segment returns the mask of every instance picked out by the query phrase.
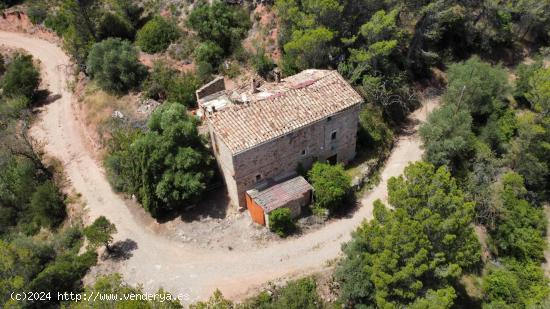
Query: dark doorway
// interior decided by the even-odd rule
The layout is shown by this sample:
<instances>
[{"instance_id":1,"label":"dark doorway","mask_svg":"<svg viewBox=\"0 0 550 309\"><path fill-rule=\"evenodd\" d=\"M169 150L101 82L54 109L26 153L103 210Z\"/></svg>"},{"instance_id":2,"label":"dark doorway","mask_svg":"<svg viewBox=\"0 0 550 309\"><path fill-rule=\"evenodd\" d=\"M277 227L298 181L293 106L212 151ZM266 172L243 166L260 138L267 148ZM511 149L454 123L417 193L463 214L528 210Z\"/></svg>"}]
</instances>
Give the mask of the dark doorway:
<instances>
[{"instance_id":1,"label":"dark doorway","mask_svg":"<svg viewBox=\"0 0 550 309\"><path fill-rule=\"evenodd\" d=\"M338 164L337 163L337 156L336 154L332 156L328 158L327 157L327 162L332 165Z\"/></svg>"}]
</instances>

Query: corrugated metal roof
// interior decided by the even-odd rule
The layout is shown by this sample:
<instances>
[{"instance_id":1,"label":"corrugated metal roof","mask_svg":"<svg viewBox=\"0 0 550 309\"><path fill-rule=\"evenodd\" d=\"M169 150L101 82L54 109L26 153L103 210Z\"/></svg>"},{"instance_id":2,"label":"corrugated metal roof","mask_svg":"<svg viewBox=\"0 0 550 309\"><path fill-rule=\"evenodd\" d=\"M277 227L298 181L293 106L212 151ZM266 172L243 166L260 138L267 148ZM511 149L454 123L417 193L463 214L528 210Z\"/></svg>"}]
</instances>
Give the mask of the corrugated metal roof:
<instances>
[{"instance_id":1,"label":"corrugated metal roof","mask_svg":"<svg viewBox=\"0 0 550 309\"><path fill-rule=\"evenodd\" d=\"M247 191L247 193L259 206L263 208L266 214L278 208L283 207L292 201L302 197L304 194L313 189L311 185L301 175L267 187L263 184L257 188Z\"/></svg>"},{"instance_id":2,"label":"corrugated metal roof","mask_svg":"<svg viewBox=\"0 0 550 309\"><path fill-rule=\"evenodd\" d=\"M362 102L362 98L345 80L338 72L326 70L308 70L287 78L278 91L264 99L255 100L247 103L235 104L213 114L209 118L214 130L224 142L233 154L241 152L315 122ZM263 88L269 88L266 84Z\"/></svg>"}]
</instances>

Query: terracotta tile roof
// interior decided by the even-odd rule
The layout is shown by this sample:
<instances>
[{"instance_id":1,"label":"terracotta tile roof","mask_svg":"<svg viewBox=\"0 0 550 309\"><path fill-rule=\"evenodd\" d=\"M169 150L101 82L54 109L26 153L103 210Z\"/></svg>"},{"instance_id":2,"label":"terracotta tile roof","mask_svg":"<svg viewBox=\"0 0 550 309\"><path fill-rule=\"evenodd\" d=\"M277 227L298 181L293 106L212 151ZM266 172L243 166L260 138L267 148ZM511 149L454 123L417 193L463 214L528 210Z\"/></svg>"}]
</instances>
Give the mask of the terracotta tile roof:
<instances>
[{"instance_id":1,"label":"terracotta tile roof","mask_svg":"<svg viewBox=\"0 0 550 309\"><path fill-rule=\"evenodd\" d=\"M362 102L362 98L344 79L337 71L321 70L307 70L283 80L284 89L279 92L273 91L272 95L265 96L247 103L235 104L211 115L209 119L214 130L225 143L233 154L241 152L315 122Z\"/></svg>"},{"instance_id":2,"label":"terracotta tile roof","mask_svg":"<svg viewBox=\"0 0 550 309\"><path fill-rule=\"evenodd\" d=\"M290 202L302 198L304 194L313 189L311 185L301 175L282 182L273 184L269 186L263 184L254 189L247 191L247 193L264 211L267 214L276 209L286 206Z\"/></svg>"}]
</instances>

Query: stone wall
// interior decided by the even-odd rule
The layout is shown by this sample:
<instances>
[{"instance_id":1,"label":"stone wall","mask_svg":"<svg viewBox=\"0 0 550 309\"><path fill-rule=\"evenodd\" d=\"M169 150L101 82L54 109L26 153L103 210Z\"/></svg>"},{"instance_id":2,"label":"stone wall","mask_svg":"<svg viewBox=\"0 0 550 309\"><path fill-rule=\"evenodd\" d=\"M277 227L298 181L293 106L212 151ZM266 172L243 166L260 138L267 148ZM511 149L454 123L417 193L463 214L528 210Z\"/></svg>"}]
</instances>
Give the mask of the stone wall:
<instances>
[{"instance_id":1,"label":"stone wall","mask_svg":"<svg viewBox=\"0 0 550 309\"><path fill-rule=\"evenodd\" d=\"M356 106L298 130L233 156L232 161L232 168L235 185L228 183L228 189L232 202L240 207L245 207L245 192L253 187L263 179L275 177L279 175L295 171L300 163L304 168L308 168L316 161L324 161L335 154L339 163L346 164L355 157L356 140L359 106ZM336 131L336 138L332 139L332 133ZM226 176L226 182L232 182Z\"/></svg>"},{"instance_id":2,"label":"stone wall","mask_svg":"<svg viewBox=\"0 0 550 309\"><path fill-rule=\"evenodd\" d=\"M212 150L216 158L217 163L220 170L224 179L228 192L229 197L232 203L236 205L236 201L238 201L237 189L236 184L234 177L234 171L233 158L231 153L229 149L225 144L221 138L214 133L210 124L209 125L210 139L212 146Z\"/></svg>"},{"instance_id":3,"label":"stone wall","mask_svg":"<svg viewBox=\"0 0 550 309\"><path fill-rule=\"evenodd\" d=\"M200 99L213 94L225 90L225 84L223 76L219 76L215 78L215 79L199 88L200 89L196 90L196 96L198 102Z\"/></svg>"}]
</instances>

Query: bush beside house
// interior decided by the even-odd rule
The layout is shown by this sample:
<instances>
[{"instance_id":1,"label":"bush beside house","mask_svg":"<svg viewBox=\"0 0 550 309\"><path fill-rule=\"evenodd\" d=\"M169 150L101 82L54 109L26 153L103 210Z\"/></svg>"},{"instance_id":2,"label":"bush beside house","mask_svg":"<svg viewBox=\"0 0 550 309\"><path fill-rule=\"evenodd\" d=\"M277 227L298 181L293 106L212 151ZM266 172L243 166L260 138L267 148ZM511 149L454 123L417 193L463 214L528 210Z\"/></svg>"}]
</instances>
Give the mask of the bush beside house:
<instances>
[{"instance_id":1,"label":"bush beside house","mask_svg":"<svg viewBox=\"0 0 550 309\"><path fill-rule=\"evenodd\" d=\"M351 191L351 180L345 171L342 165L332 165L325 163L315 163L308 174L309 180L312 184L314 191L315 200L314 207L317 210L325 210L332 213L341 208L349 196Z\"/></svg>"},{"instance_id":2,"label":"bush beside house","mask_svg":"<svg viewBox=\"0 0 550 309\"><path fill-rule=\"evenodd\" d=\"M271 231L275 233L281 237L285 237L289 235L295 229L295 225L292 219L291 209L287 208L278 208L269 213L269 227Z\"/></svg>"}]
</instances>

